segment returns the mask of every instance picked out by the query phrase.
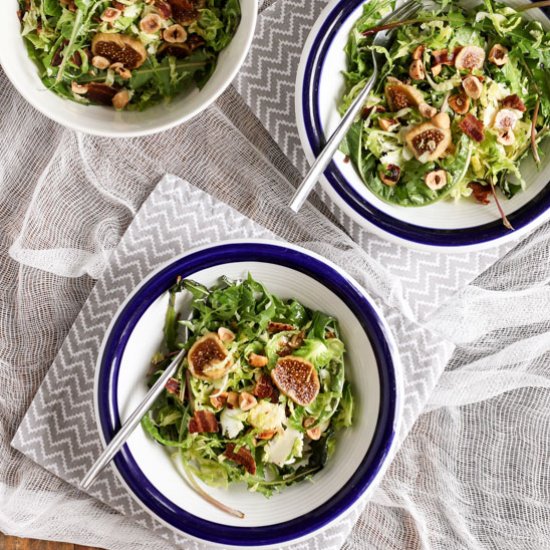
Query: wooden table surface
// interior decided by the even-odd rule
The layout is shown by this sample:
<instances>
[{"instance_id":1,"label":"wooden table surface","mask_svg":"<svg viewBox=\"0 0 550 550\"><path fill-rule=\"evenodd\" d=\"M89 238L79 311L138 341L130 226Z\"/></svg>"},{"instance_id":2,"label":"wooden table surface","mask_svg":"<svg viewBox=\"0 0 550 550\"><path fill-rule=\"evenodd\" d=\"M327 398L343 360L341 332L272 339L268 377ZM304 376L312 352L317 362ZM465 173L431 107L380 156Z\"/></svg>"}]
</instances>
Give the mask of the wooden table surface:
<instances>
[{"instance_id":1,"label":"wooden table surface","mask_svg":"<svg viewBox=\"0 0 550 550\"><path fill-rule=\"evenodd\" d=\"M23 539L4 535L0 532L0 550L97 550L90 547L82 546L69 543L52 542L48 541L43 541L32 539Z\"/></svg>"}]
</instances>

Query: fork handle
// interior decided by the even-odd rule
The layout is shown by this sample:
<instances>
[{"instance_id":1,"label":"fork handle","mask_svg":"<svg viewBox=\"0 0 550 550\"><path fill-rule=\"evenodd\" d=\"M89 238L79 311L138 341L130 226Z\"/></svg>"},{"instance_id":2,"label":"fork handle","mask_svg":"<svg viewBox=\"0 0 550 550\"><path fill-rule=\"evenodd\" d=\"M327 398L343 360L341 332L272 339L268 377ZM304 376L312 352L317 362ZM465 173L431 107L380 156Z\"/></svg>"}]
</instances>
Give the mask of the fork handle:
<instances>
[{"instance_id":1,"label":"fork handle","mask_svg":"<svg viewBox=\"0 0 550 550\"><path fill-rule=\"evenodd\" d=\"M378 71L375 67L372 75L343 117L340 123L311 167L309 171L297 189L291 201L290 206L291 210L297 213L300 209L336 152L349 129L362 108L377 79Z\"/></svg>"}]
</instances>

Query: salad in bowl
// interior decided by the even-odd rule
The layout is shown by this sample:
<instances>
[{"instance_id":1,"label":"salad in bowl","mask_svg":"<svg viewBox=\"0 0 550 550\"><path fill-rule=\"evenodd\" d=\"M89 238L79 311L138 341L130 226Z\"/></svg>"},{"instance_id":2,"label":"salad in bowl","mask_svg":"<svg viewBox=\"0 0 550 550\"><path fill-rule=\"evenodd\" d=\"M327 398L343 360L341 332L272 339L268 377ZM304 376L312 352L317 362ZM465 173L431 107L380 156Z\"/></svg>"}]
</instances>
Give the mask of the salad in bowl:
<instances>
[{"instance_id":1,"label":"salad in bowl","mask_svg":"<svg viewBox=\"0 0 550 550\"><path fill-rule=\"evenodd\" d=\"M355 122L342 146L366 186L380 199L401 206L426 206L448 197L459 199L469 197L485 205L493 197L507 226L511 227L500 207L499 196L509 198L525 189L526 183L518 164L528 156L541 163L540 143L550 135L550 33L537 21L525 21L520 12L509 6L489 0L470 10L444 0L429 3L410 20L394 23L395 37L390 47L373 46L373 36L383 28L378 26L380 19L391 10L391 3L384 0L372 0L365 4L362 16L353 25L346 48L347 68L345 73L346 89L339 111L344 113L372 72L372 49L376 48L385 58L375 89L370 95L360 118Z\"/></svg>"}]
</instances>

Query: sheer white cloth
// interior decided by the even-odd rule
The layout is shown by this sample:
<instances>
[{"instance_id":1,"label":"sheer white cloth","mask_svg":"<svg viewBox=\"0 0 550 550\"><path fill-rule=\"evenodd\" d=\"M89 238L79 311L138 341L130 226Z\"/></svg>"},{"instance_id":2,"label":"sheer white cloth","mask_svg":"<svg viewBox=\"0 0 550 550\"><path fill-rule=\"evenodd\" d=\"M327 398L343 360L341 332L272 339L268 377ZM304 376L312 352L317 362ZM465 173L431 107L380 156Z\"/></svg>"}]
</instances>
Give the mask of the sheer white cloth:
<instances>
[{"instance_id":1,"label":"sheer white cloth","mask_svg":"<svg viewBox=\"0 0 550 550\"><path fill-rule=\"evenodd\" d=\"M289 191L270 187L270 181L296 181L296 171L253 117L244 115L240 98L231 89L211 110L189 124L156 138L114 141L80 135L58 127L25 104L0 71L0 423L0 530L10 534L69 541L121 550L162 547L149 532L75 490L10 448L9 442L53 358L111 251L154 184L168 171L200 184L219 198L247 212L258 211L258 221L283 236L299 238L300 223L269 219L269 194ZM430 317L429 326L458 347L427 407L414 426L380 487L348 540L345 548L437 548L547 548L550 534L550 348L549 227L543 227ZM235 126L231 133L219 126L220 115ZM251 193L251 181L260 192Z\"/></svg>"}]
</instances>

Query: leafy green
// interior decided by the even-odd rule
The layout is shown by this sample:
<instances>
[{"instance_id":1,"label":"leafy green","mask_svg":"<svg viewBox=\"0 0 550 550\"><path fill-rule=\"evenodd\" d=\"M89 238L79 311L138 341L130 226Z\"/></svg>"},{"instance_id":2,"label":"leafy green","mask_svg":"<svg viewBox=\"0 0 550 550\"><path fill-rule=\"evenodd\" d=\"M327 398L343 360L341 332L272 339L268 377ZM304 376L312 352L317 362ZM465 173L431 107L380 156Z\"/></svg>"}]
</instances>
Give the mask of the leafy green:
<instances>
[{"instance_id":1,"label":"leafy green","mask_svg":"<svg viewBox=\"0 0 550 550\"><path fill-rule=\"evenodd\" d=\"M395 4L386 0L372 0L363 6L363 13L350 32L346 46L347 67L344 76L346 87L338 110L344 114L373 72L372 52L383 53L378 79L361 116L355 121L341 145L342 152L347 155L366 186L382 200L402 206L425 206L448 197L470 196L469 181L494 182L508 198L526 186L518 167L521 160L531 153L531 125L536 124L537 146L545 136L550 123L550 35L538 21L527 21L513 8L492 0L487 0L472 10L465 11L449 0L436 0L433 9L420 11L412 22L397 26L391 45L382 49L373 45L374 29ZM428 162L415 158L404 137L412 127L427 122L415 106L392 113L385 94L388 76L411 84L423 97L423 101L437 110L445 109L450 95L461 92L463 74L452 65L443 65L440 74L430 74L434 51L477 46L488 52L497 43L508 49L509 61L500 68L486 59L483 68L474 73L483 77L481 98L471 101L469 112L485 123L485 139L479 143L467 137L458 125L463 117L450 110L452 147L442 156ZM513 129L515 142L505 146L497 140L499 131L493 127L494 117L505 97L515 94L522 100L527 110ZM427 78L410 82L409 74L413 53L419 46L423 47L420 60L426 68ZM445 170L447 183L439 189L432 189L426 184L427 174L437 170ZM399 179L396 185L390 185L381 179L391 165L399 168ZM537 101L541 104L538 120L532 121ZM384 119L394 121L389 130L382 129Z\"/></svg>"},{"instance_id":2,"label":"leafy green","mask_svg":"<svg viewBox=\"0 0 550 550\"><path fill-rule=\"evenodd\" d=\"M186 27L189 42L205 39L196 49L191 48L177 58L173 55L164 55L162 46L166 45L160 32L149 34L140 31L139 24L142 17L155 12L155 6L144 0L138 0L128 4L119 18L112 24L104 23L100 17L106 8L112 7L110 0L75 0L76 11L55 0L19 0L20 9L23 14L21 32L31 59L35 62L44 85L53 92L66 98L86 104L91 102L88 96L73 93L71 87L73 83L84 85L95 82L111 85L117 90L126 89L130 92L130 100L125 109L141 111L161 102L168 102L173 98L195 87L202 88L215 70L219 53L230 43L240 22L241 17L239 0L208 0L205 8L200 10L197 21ZM92 41L97 32L120 33L141 41L147 52L147 59L140 67L131 71L131 78L125 80L113 71L96 69L90 62ZM164 26L175 24L175 20L168 19Z\"/></svg>"},{"instance_id":3,"label":"leafy green","mask_svg":"<svg viewBox=\"0 0 550 550\"><path fill-rule=\"evenodd\" d=\"M351 426L353 419L353 400L351 387L345 378L344 344L340 338L338 323L334 317L308 308L295 299L280 299L249 274L244 280L236 281L223 277L210 288L191 280L177 280L169 292L162 347L153 357L149 384L153 385L169 363L174 351L183 347L189 349L200 338L208 334L211 339L221 328L234 336L223 344L231 357L230 368L221 378L211 380L195 377L186 357L171 384L171 391L164 391L142 422L143 429L162 446L177 448L185 470L211 486L226 487L233 483L245 483L251 491L256 491L268 496L293 483L309 478L324 467L337 430ZM307 407L298 405L284 394L259 396L249 411L224 402L215 408L212 398L226 396L231 392L254 394L256 386L262 378L270 380L270 373L280 356L289 354L309 360L318 373L321 388L317 396ZM220 426L218 431L210 433L190 433L189 422L198 409L214 415ZM229 442L234 445L234 453L244 447L256 463L256 473L249 472L242 465L226 456ZM176 306L179 293L186 293L191 300L192 318L181 321ZM249 364L250 353L268 356L269 364L262 368ZM178 327L186 326L191 335L186 343L182 340ZM320 429L320 441L307 437L308 429ZM271 433L267 439L259 436Z\"/></svg>"}]
</instances>

